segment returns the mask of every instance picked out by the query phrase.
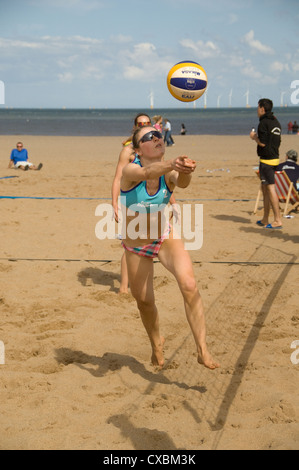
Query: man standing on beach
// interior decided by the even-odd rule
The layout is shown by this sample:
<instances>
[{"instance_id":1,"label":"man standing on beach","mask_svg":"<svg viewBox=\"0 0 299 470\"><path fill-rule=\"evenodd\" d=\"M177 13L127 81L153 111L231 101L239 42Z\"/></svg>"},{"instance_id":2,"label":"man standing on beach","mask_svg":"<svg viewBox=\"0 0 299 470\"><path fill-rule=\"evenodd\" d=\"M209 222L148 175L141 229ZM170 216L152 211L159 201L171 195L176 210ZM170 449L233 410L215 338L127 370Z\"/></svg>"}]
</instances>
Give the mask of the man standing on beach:
<instances>
[{"instance_id":1,"label":"man standing on beach","mask_svg":"<svg viewBox=\"0 0 299 470\"><path fill-rule=\"evenodd\" d=\"M258 104L257 113L260 121L257 134L253 129L250 134L250 138L257 143L257 154L260 159L260 163L259 170L264 201L264 214L262 219L256 223L257 225L265 227L268 229L282 229L282 223L279 205L279 200L275 188L275 172L279 162L279 149L281 141L281 125L272 112L273 102L268 99L264 98L259 100ZM270 208L272 208L274 215L274 219L273 224L269 223L269 218Z\"/></svg>"},{"instance_id":2,"label":"man standing on beach","mask_svg":"<svg viewBox=\"0 0 299 470\"><path fill-rule=\"evenodd\" d=\"M174 141L172 137L171 128L171 124L169 120L167 119L165 119L164 131L165 133L164 138L164 142L166 142L167 146L171 146L174 145Z\"/></svg>"}]
</instances>

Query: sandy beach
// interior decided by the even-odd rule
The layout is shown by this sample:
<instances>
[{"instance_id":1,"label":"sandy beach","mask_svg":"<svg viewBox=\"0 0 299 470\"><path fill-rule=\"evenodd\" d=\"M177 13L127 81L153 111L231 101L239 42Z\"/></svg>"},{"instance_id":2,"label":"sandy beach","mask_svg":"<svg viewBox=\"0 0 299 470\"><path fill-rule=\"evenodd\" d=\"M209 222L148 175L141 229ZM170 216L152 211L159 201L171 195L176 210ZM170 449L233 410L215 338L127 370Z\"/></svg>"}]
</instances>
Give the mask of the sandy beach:
<instances>
[{"instance_id":1,"label":"sandy beach","mask_svg":"<svg viewBox=\"0 0 299 470\"><path fill-rule=\"evenodd\" d=\"M5 363L0 365L0 449L29 450L43 449L144 450L299 449L299 406L298 381L299 365L291 361L291 343L299 339L299 244L299 213L284 221L283 230L270 231L257 226L258 215L253 214L259 183L253 168L258 164L254 143L246 136L174 136L176 145L166 150L165 159L185 154L197 161L197 168L189 188L174 191L178 203L203 204L203 247L190 253L205 308L208 346L222 366L211 372L197 363L195 347L185 315L182 298L175 280L159 263L155 262L155 289L162 333L165 337L165 368L158 372L150 363L151 350L135 301L130 294L119 295L121 247L119 240L100 240L95 237L96 209L99 204L110 202L112 181L123 137L74 137L0 136L0 201L1 243L0 266L0 338L5 348ZM7 170L10 152L19 139L23 142L32 163L44 162L42 171ZM299 136L283 135L280 152L281 162L287 150L298 147Z\"/></svg>"}]
</instances>

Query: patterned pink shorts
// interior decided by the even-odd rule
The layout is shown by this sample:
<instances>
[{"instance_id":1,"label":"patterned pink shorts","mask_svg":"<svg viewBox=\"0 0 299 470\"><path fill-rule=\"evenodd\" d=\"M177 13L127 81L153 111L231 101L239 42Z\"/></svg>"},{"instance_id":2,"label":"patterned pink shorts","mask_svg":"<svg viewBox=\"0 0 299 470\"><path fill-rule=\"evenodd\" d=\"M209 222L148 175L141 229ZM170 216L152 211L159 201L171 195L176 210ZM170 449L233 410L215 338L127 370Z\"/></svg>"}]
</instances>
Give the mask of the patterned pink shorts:
<instances>
[{"instance_id":1,"label":"patterned pink shorts","mask_svg":"<svg viewBox=\"0 0 299 470\"><path fill-rule=\"evenodd\" d=\"M159 238L150 244L145 245L140 247L130 247L126 245L122 242L122 246L128 251L137 254L137 255L149 258L154 258L158 257L158 254L160 249L163 242L168 236L171 230L171 226L169 226L168 230L164 233L162 237Z\"/></svg>"}]
</instances>

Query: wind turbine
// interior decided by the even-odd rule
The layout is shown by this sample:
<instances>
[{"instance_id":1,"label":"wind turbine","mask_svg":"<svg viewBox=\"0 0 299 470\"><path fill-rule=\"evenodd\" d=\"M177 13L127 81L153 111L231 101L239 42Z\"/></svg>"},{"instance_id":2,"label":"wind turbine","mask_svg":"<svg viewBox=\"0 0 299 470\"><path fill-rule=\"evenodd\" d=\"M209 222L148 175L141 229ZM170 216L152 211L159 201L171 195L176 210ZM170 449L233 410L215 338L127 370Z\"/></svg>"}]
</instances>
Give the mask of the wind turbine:
<instances>
[{"instance_id":1,"label":"wind turbine","mask_svg":"<svg viewBox=\"0 0 299 470\"><path fill-rule=\"evenodd\" d=\"M153 109L154 107L154 94L152 90L151 90L149 95L150 101L150 109Z\"/></svg>"},{"instance_id":2,"label":"wind turbine","mask_svg":"<svg viewBox=\"0 0 299 470\"><path fill-rule=\"evenodd\" d=\"M249 101L249 90L247 90L247 92L243 95L246 96L246 108L250 108Z\"/></svg>"},{"instance_id":3,"label":"wind turbine","mask_svg":"<svg viewBox=\"0 0 299 470\"><path fill-rule=\"evenodd\" d=\"M284 91L281 92L280 102L280 106L283 107L284 106L283 103L283 97L286 92Z\"/></svg>"},{"instance_id":4,"label":"wind turbine","mask_svg":"<svg viewBox=\"0 0 299 470\"><path fill-rule=\"evenodd\" d=\"M218 95L217 100L217 108L221 107L220 106L220 101L221 95Z\"/></svg>"},{"instance_id":5,"label":"wind turbine","mask_svg":"<svg viewBox=\"0 0 299 470\"><path fill-rule=\"evenodd\" d=\"M210 86L211 85L208 85L206 90L203 96L204 96L204 109L208 108L207 107L207 96L208 90Z\"/></svg>"},{"instance_id":6,"label":"wind turbine","mask_svg":"<svg viewBox=\"0 0 299 470\"><path fill-rule=\"evenodd\" d=\"M233 91L232 88L229 94L229 107L232 107L232 93Z\"/></svg>"}]
</instances>

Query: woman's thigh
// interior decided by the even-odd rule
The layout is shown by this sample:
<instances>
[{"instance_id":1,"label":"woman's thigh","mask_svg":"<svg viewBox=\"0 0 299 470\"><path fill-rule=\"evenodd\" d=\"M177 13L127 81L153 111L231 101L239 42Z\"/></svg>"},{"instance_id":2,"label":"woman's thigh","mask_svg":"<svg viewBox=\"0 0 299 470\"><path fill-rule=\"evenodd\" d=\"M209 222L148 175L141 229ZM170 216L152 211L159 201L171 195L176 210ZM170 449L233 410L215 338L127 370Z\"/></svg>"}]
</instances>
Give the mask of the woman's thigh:
<instances>
[{"instance_id":1,"label":"woman's thigh","mask_svg":"<svg viewBox=\"0 0 299 470\"><path fill-rule=\"evenodd\" d=\"M188 252L185 250L183 241L179 239L166 239L163 243L159 252L159 259L163 266L174 275L178 282L181 289L187 284L193 288L195 287L194 273L191 259Z\"/></svg>"},{"instance_id":2,"label":"woman's thigh","mask_svg":"<svg viewBox=\"0 0 299 470\"><path fill-rule=\"evenodd\" d=\"M149 258L143 257L131 252L126 251L126 257L128 273L129 283L131 292L135 299L145 302L154 302L153 279L153 260Z\"/></svg>"}]
</instances>

